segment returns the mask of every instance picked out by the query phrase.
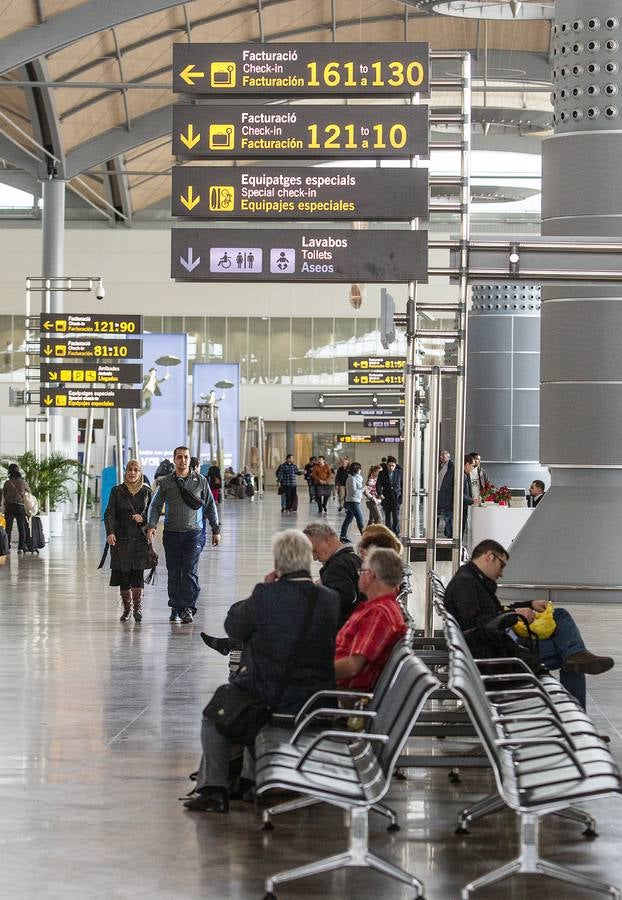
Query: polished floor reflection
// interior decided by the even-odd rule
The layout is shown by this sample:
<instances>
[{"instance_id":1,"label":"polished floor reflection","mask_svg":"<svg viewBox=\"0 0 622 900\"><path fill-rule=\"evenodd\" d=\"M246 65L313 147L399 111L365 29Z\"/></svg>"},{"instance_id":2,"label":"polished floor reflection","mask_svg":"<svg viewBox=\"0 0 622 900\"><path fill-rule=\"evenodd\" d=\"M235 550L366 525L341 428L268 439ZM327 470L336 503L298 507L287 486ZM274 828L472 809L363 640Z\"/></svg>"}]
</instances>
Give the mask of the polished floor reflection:
<instances>
[{"instance_id":1,"label":"polished floor reflection","mask_svg":"<svg viewBox=\"0 0 622 900\"><path fill-rule=\"evenodd\" d=\"M2 796L0 899L27 900L31 898L168 900L201 897L240 900L263 896L263 880L271 873L344 849L345 833L339 812L322 806L279 818L272 833L261 833L255 809L235 802L229 817L187 813L178 800L191 786L186 776L197 764L200 712L214 687L227 677L226 659L204 648L199 631L222 633L222 620L230 603L247 595L255 582L271 567L270 541L275 529L304 523L311 515L302 496L298 516L280 517L276 496L264 500L231 502L225 508L222 545L202 556L200 611L193 626L169 625L163 566L156 586L147 589L143 624L120 624L116 590L107 586L108 574L96 569L103 541L101 526L95 520L82 527L66 521L64 537L55 539L38 558L12 556L0 572L3 624L0 633L0 664L4 688L0 697L0 791ZM493 816L475 825L469 838L454 837L456 811L492 790L492 779L486 770L465 771L461 785L450 784L445 769L409 770L407 782L395 782L389 798L400 814L403 830L392 836L372 817L372 848L424 880L428 900L458 898L461 885L512 857L516 847L514 820L509 813ZM615 799L593 803L601 837L588 844L573 823L546 820L542 855L608 881L622 883L622 803ZM614 655L619 668L589 682L591 711L602 729L611 735L614 756L622 764L622 657L618 635L622 632L622 611L618 606L573 607L591 650ZM413 893L369 871L348 870L283 886L278 898L411 898ZM475 895L484 898L580 898L588 895L570 885L524 876ZM332 506L328 521L340 520Z\"/></svg>"}]
</instances>

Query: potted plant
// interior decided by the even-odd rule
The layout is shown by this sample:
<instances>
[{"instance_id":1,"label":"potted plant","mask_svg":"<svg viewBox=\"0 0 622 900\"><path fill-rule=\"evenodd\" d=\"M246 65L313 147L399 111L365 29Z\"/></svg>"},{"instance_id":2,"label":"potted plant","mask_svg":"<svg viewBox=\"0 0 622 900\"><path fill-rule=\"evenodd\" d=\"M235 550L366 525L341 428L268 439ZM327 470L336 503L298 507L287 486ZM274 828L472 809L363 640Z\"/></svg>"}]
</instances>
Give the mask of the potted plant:
<instances>
[{"instance_id":1,"label":"potted plant","mask_svg":"<svg viewBox=\"0 0 622 900\"><path fill-rule=\"evenodd\" d=\"M40 509L50 515L50 524L49 533L54 535L62 533L63 514L59 508L62 504L71 500L71 496L79 480L82 467L78 461L65 456L59 452L52 452L49 457L38 460L31 451L15 457L7 456L0 457L0 467L6 470L9 464L13 462L17 463L32 493L39 502Z\"/></svg>"}]
</instances>

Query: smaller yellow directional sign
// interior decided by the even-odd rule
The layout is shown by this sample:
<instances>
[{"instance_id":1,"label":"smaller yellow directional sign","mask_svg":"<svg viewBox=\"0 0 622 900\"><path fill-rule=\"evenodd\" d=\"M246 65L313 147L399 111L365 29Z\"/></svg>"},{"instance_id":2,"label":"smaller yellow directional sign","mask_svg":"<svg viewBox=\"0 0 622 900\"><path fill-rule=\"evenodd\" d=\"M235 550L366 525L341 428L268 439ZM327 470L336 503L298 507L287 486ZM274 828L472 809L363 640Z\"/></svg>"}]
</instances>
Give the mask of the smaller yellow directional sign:
<instances>
[{"instance_id":1,"label":"smaller yellow directional sign","mask_svg":"<svg viewBox=\"0 0 622 900\"><path fill-rule=\"evenodd\" d=\"M194 148L198 144L201 139L201 133L194 134L194 127L191 122L184 131L180 132L179 136L182 143L190 150Z\"/></svg>"},{"instance_id":2,"label":"smaller yellow directional sign","mask_svg":"<svg viewBox=\"0 0 622 900\"><path fill-rule=\"evenodd\" d=\"M64 409L109 408L140 409L141 405L141 390L137 388L114 388L100 385L89 387L50 387L41 389L40 398L40 405L45 408Z\"/></svg>"},{"instance_id":3,"label":"smaller yellow directional sign","mask_svg":"<svg viewBox=\"0 0 622 900\"><path fill-rule=\"evenodd\" d=\"M43 313L40 317L40 328L44 333L75 334L134 335L142 333L142 315L130 315L91 313L59 314Z\"/></svg>"},{"instance_id":4,"label":"smaller yellow directional sign","mask_svg":"<svg viewBox=\"0 0 622 900\"><path fill-rule=\"evenodd\" d=\"M365 387L385 385L403 385L404 381L404 374L393 373L382 371L368 371L366 372L348 372L348 385L358 387Z\"/></svg>"},{"instance_id":5,"label":"smaller yellow directional sign","mask_svg":"<svg viewBox=\"0 0 622 900\"><path fill-rule=\"evenodd\" d=\"M184 194L180 194L180 201L188 211L192 211L196 205L201 201L201 195L194 196L194 193L192 185L189 185L184 196Z\"/></svg>"},{"instance_id":6,"label":"smaller yellow directional sign","mask_svg":"<svg viewBox=\"0 0 622 900\"><path fill-rule=\"evenodd\" d=\"M58 384L71 383L122 384L129 385L141 383L143 375L142 365L137 363L102 363L94 362L90 364L40 364L40 382L45 383Z\"/></svg>"},{"instance_id":7,"label":"smaller yellow directional sign","mask_svg":"<svg viewBox=\"0 0 622 900\"><path fill-rule=\"evenodd\" d=\"M344 444L360 444L383 443L398 444L403 442L402 438L398 436L388 435L362 435L354 434L352 435L339 435L337 439L338 442Z\"/></svg>"},{"instance_id":8,"label":"smaller yellow directional sign","mask_svg":"<svg viewBox=\"0 0 622 900\"><path fill-rule=\"evenodd\" d=\"M138 339L131 339L121 340L75 337L69 337L65 339L41 337L39 354L47 359L56 358L76 359L80 358L89 359L93 358L105 360L120 359L142 359L142 341Z\"/></svg>"},{"instance_id":9,"label":"smaller yellow directional sign","mask_svg":"<svg viewBox=\"0 0 622 900\"><path fill-rule=\"evenodd\" d=\"M361 356L357 357L348 357L348 370L377 371L388 371L403 370L405 366L406 357L382 357L368 356L364 357Z\"/></svg>"}]
</instances>

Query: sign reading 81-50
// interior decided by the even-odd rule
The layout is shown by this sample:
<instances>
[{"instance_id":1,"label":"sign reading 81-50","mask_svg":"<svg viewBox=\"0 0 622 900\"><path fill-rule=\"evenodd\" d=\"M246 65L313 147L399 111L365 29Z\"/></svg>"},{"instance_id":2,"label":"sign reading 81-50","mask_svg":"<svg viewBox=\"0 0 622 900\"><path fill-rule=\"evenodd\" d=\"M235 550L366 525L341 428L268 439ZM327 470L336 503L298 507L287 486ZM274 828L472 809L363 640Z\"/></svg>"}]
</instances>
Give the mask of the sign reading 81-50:
<instances>
[{"instance_id":1,"label":"sign reading 81-50","mask_svg":"<svg viewBox=\"0 0 622 900\"><path fill-rule=\"evenodd\" d=\"M206 44L180 43L174 45L173 69L174 75L174 92L224 96L258 95L355 96L429 94L429 44L422 42L396 42L392 43L331 43L259 44L254 43Z\"/></svg>"}]
</instances>

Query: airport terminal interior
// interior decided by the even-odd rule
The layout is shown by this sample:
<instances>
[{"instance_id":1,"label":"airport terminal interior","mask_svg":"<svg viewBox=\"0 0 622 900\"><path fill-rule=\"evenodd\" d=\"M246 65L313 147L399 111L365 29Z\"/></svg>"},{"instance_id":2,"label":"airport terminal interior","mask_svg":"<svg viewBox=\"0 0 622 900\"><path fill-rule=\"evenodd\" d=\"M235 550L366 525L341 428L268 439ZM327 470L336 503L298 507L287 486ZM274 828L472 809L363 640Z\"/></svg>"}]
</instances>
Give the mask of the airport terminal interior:
<instances>
[{"instance_id":1,"label":"airport terminal interior","mask_svg":"<svg viewBox=\"0 0 622 900\"><path fill-rule=\"evenodd\" d=\"M0 654L5 690L0 700L1 900L142 898L156 900L340 897L436 900L621 897L622 691L622 577L615 538L622 524L622 173L622 3L612 0L0 0ZM288 684L259 699L276 706L299 681L294 659L316 651L293 639L297 626L268 619L228 656L206 646L201 634L222 637L228 610L268 577L264 596L299 588L294 564L272 585L277 547L311 547L297 532L324 524L336 532L332 555L358 551L357 515L385 523L398 550L369 551L337 640L337 650L383 594L360 584L382 583L403 636L382 630L342 655L365 667L384 648L365 698L343 694L298 734L293 720L275 719L247 743L242 798L229 786L228 811L218 812L223 786L200 780L205 708L219 686L255 670L260 635L276 628L290 647L268 662ZM443 590L463 565L487 600L545 616L552 602L555 631L519 641L511 619L477 621L470 635ZM310 578L329 587L325 556L312 562ZM561 644L568 627L568 612L585 643ZM392 558L403 580L387 581ZM586 703L575 685L587 673ZM159 496L139 490L141 474Z\"/></svg>"}]
</instances>

